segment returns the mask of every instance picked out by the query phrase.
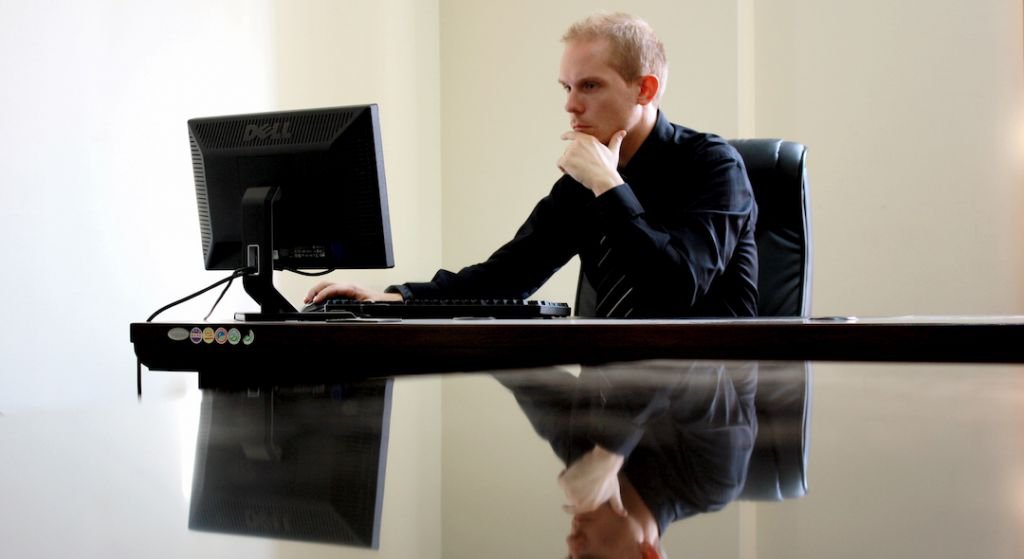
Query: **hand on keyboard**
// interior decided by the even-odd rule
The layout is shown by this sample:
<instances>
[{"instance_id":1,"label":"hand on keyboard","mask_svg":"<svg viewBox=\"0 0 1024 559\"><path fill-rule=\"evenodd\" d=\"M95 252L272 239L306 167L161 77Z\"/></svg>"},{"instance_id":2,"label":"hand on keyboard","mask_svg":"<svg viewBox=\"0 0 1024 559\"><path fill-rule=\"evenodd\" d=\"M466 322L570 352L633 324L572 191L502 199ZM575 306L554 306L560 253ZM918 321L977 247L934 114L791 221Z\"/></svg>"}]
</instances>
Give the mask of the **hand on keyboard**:
<instances>
[{"instance_id":1,"label":"hand on keyboard","mask_svg":"<svg viewBox=\"0 0 1024 559\"><path fill-rule=\"evenodd\" d=\"M402 301L403 297L397 293L388 293L366 289L355 284L349 283L339 283L322 281L309 290L304 300L305 304L319 304L330 298L343 298L361 301Z\"/></svg>"}]
</instances>

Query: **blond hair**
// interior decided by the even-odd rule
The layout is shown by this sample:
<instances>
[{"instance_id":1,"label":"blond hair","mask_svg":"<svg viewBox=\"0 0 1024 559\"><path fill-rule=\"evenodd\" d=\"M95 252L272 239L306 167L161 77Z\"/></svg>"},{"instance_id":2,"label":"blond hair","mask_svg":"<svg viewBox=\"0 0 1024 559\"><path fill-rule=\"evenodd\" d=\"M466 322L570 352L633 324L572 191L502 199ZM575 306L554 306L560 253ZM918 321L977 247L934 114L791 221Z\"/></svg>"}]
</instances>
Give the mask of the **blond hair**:
<instances>
[{"instance_id":1,"label":"blond hair","mask_svg":"<svg viewBox=\"0 0 1024 559\"><path fill-rule=\"evenodd\" d=\"M647 22L635 16L619 12L617 13L600 13L592 15L571 25L562 38L562 42L567 43L604 39L608 40L612 51L609 63L624 80L631 83L646 75L653 75L658 78L660 85L657 96L659 100L667 82L668 66L663 45Z\"/></svg>"}]
</instances>

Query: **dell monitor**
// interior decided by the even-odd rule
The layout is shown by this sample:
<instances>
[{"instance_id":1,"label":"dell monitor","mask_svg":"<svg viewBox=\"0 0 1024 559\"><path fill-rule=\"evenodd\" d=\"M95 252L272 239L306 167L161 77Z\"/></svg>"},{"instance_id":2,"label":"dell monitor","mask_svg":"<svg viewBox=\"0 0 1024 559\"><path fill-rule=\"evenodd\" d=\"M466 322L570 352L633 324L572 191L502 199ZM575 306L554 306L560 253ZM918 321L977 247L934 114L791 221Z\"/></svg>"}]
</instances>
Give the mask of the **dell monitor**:
<instances>
[{"instance_id":1,"label":"dell monitor","mask_svg":"<svg viewBox=\"0 0 1024 559\"><path fill-rule=\"evenodd\" d=\"M378 110L377 105L366 105L192 119L188 121L204 259L207 270L244 270L243 283L247 292L261 307L261 315L246 315L246 319L286 317L296 309L272 286L273 270L320 270L394 267Z\"/></svg>"}]
</instances>

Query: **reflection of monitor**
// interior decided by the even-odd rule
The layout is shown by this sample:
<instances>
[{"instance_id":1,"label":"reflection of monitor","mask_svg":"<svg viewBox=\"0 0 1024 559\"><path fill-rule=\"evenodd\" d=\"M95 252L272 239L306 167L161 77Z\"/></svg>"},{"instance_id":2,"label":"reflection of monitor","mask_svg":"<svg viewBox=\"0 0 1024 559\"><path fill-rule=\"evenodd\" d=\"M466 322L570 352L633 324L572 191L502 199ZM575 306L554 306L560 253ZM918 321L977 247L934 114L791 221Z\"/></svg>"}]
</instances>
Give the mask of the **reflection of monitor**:
<instances>
[{"instance_id":1,"label":"reflection of monitor","mask_svg":"<svg viewBox=\"0 0 1024 559\"><path fill-rule=\"evenodd\" d=\"M272 270L307 269L387 268L394 266L377 105L356 106L194 119L188 121L205 266L208 270L248 269L243 281L247 292L259 303L265 315L295 311L272 285Z\"/></svg>"},{"instance_id":2,"label":"reflection of monitor","mask_svg":"<svg viewBox=\"0 0 1024 559\"><path fill-rule=\"evenodd\" d=\"M391 378L344 385L307 388L277 388L259 393L204 390L189 519L189 529L378 548L390 417Z\"/></svg>"}]
</instances>

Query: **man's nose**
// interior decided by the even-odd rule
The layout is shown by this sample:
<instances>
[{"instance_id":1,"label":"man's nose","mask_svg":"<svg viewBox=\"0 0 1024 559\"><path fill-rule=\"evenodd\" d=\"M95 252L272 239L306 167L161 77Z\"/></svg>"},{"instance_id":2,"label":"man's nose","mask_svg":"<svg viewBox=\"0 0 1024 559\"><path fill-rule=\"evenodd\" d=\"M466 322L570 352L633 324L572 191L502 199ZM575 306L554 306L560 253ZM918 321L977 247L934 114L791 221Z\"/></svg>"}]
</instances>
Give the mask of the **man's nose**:
<instances>
[{"instance_id":1,"label":"man's nose","mask_svg":"<svg viewBox=\"0 0 1024 559\"><path fill-rule=\"evenodd\" d=\"M578 114L583 111L583 107L575 93L571 92L567 94L565 106L565 111L572 114Z\"/></svg>"}]
</instances>

